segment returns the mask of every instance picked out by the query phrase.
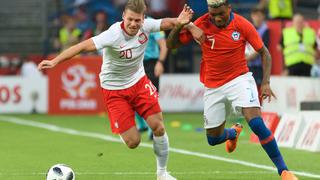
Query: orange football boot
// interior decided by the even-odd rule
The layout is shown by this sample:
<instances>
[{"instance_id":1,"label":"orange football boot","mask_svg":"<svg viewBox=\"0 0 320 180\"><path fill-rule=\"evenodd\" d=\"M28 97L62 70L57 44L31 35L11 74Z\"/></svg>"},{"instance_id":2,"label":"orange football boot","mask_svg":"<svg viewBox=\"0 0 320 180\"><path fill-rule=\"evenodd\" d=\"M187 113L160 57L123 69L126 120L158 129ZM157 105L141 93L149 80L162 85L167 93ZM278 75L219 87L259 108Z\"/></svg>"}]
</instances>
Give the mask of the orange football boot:
<instances>
[{"instance_id":1,"label":"orange football boot","mask_svg":"<svg viewBox=\"0 0 320 180\"><path fill-rule=\"evenodd\" d=\"M292 173L290 171L284 170L283 172L282 170L281 176L282 180L298 180L298 178Z\"/></svg>"},{"instance_id":2,"label":"orange football boot","mask_svg":"<svg viewBox=\"0 0 320 180\"><path fill-rule=\"evenodd\" d=\"M231 128L235 129L237 134L235 139L231 140L230 139L226 141L226 151L229 153L233 152L236 149L238 138L243 128L243 127L240 123L236 123L236 124L231 127Z\"/></svg>"}]
</instances>

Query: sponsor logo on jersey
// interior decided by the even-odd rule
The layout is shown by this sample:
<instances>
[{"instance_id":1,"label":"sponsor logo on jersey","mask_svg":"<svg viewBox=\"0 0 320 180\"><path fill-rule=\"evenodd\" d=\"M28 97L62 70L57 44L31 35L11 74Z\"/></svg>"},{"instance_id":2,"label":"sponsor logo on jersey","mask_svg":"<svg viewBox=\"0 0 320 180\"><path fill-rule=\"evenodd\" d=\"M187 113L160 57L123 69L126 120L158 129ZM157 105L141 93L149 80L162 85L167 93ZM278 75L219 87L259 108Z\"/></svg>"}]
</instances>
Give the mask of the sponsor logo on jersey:
<instances>
[{"instance_id":1,"label":"sponsor logo on jersey","mask_svg":"<svg viewBox=\"0 0 320 180\"><path fill-rule=\"evenodd\" d=\"M148 38L145 33L144 34L143 32L139 34L138 39L139 43L142 44L143 44L148 41Z\"/></svg>"},{"instance_id":2,"label":"sponsor logo on jersey","mask_svg":"<svg viewBox=\"0 0 320 180\"><path fill-rule=\"evenodd\" d=\"M236 31L235 30L232 34L232 38L234 41L238 41L240 38L240 33Z\"/></svg>"}]
</instances>

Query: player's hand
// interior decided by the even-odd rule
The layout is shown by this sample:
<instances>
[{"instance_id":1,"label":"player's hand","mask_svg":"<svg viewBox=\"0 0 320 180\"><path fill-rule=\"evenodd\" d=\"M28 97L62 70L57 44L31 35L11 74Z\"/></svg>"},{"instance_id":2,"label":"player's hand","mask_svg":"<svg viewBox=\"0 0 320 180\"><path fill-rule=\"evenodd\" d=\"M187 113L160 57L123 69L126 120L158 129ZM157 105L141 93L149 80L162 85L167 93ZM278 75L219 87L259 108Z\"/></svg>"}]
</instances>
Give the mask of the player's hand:
<instances>
[{"instance_id":1,"label":"player's hand","mask_svg":"<svg viewBox=\"0 0 320 180\"><path fill-rule=\"evenodd\" d=\"M177 22L181 25L185 25L189 23L190 23L194 13L192 9L188 6L185 4L183 9L177 19Z\"/></svg>"},{"instance_id":2,"label":"player's hand","mask_svg":"<svg viewBox=\"0 0 320 180\"><path fill-rule=\"evenodd\" d=\"M155 66L154 73L155 77L158 77L163 74L164 70L164 65L160 62L158 60Z\"/></svg>"},{"instance_id":3,"label":"player's hand","mask_svg":"<svg viewBox=\"0 0 320 180\"><path fill-rule=\"evenodd\" d=\"M277 98L273 92L269 84L270 83L263 83L261 86L261 96L263 100L266 99L268 99L268 102L270 102L272 97L276 99L277 99Z\"/></svg>"},{"instance_id":4,"label":"player's hand","mask_svg":"<svg viewBox=\"0 0 320 180\"><path fill-rule=\"evenodd\" d=\"M49 69L55 67L57 63L55 61L51 60L45 60L41 61L38 65L38 68L40 71L45 69Z\"/></svg>"}]
</instances>

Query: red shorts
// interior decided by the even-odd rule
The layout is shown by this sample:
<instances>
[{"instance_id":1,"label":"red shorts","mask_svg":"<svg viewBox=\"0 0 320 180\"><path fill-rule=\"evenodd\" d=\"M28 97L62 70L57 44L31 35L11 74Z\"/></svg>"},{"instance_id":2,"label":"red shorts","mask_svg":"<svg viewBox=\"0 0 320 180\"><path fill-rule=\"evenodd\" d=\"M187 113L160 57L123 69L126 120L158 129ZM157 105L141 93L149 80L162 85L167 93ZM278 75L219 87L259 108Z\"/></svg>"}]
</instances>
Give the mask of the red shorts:
<instances>
[{"instance_id":1,"label":"red shorts","mask_svg":"<svg viewBox=\"0 0 320 180\"><path fill-rule=\"evenodd\" d=\"M102 89L106 109L107 109L111 127L113 133L117 134L121 134L123 133L135 125L135 112L145 119L149 116L157 113L162 112L158 100L158 93L156 89L149 79L144 75L137 83L131 87L126 89L116 90L112 90Z\"/></svg>"}]
</instances>

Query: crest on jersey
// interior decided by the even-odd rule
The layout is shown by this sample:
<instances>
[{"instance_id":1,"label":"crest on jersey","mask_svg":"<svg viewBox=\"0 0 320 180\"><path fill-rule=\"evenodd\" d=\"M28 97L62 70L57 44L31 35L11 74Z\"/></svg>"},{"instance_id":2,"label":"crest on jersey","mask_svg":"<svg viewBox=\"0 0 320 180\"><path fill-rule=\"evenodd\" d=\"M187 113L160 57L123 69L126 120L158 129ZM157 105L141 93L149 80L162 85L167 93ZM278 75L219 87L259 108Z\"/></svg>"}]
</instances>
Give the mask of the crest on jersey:
<instances>
[{"instance_id":1,"label":"crest on jersey","mask_svg":"<svg viewBox=\"0 0 320 180\"><path fill-rule=\"evenodd\" d=\"M143 43L147 42L148 38L145 33L142 32L140 35L139 33L138 40L140 44L145 44Z\"/></svg>"},{"instance_id":2,"label":"crest on jersey","mask_svg":"<svg viewBox=\"0 0 320 180\"><path fill-rule=\"evenodd\" d=\"M232 34L232 38L234 41L238 41L240 38L240 33L236 31L235 30Z\"/></svg>"}]
</instances>

